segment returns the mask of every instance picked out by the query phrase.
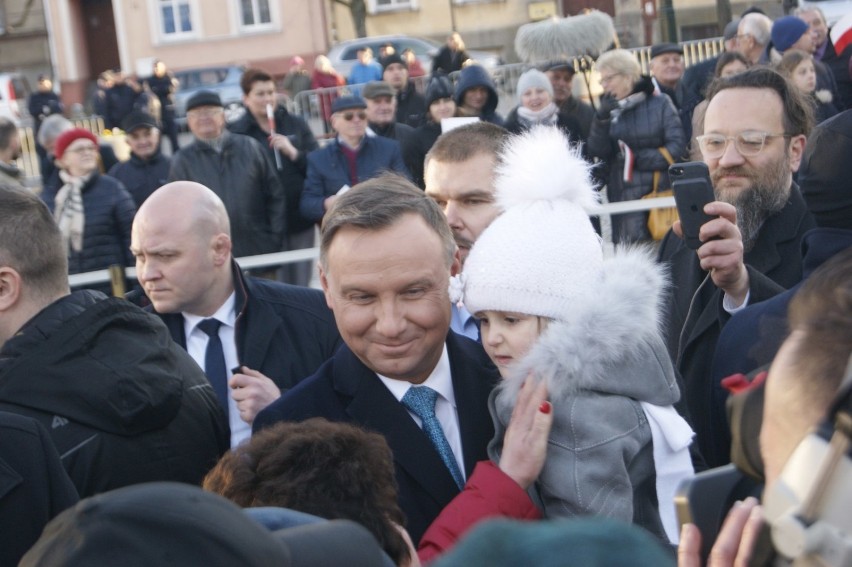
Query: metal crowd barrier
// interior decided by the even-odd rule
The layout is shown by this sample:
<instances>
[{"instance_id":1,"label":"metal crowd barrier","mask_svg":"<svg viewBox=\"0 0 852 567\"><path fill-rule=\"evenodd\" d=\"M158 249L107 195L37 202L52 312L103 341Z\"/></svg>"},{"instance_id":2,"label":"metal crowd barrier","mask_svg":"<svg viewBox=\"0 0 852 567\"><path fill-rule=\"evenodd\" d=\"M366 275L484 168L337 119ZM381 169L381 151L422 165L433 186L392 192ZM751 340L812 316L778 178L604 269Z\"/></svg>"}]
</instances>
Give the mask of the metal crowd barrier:
<instances>
[{"instance_id":1,"label":"metal crowd barrier","mask_svg":"<svg viewBox=\"0 0 852 567\"><path fill-rule=\"evenodd\" d=\"M360 89L362 85L346 85L342 86L304 91L288 102L289 109L306 120L317 138L326 137L330 132L322 109L329 109L334 98L349 94ZM516 87L518 79L523 72L536 65L527 63L512 63L495 67L492 74L500 100L497 111L505 116L517 104L516 96ZM722 52L724 48L723 37L683 42L685 66L688 67ZM648 73L651 48L650 46L627 49L636 55L644 73ZM594 63L591 59L576 57L573 62L576 72L585 68L594 71ZM429 80L429 75L412 79L418 91L424 92ZM593 88L594 93L600 91ZM450 79L456 79L451 74Z\"/></svg>"},{"instance_id":2,"label":"metal crowd barrier","mask_svg":"<svg viewBox=\"0 0 852 567\"><path fill-rule=\"evenodd\" d=\"M278 266L308 260L316 261L319 256L319 247L238 258L238 262L243 269L251 269ZM674 197L661 197L652 199L645 199L597 205L587 210L590 216L608 217L614 215L675 206ZM105 283L114 283L119 280L109 268L91 272L69 275L69 287L76 288ZM124 272L127 279L136 280L136 270L132 267L127 267ZM607 249L612 249L612 243L607 230L605 231L604 238Z\"/></svg>"}]
</instances>

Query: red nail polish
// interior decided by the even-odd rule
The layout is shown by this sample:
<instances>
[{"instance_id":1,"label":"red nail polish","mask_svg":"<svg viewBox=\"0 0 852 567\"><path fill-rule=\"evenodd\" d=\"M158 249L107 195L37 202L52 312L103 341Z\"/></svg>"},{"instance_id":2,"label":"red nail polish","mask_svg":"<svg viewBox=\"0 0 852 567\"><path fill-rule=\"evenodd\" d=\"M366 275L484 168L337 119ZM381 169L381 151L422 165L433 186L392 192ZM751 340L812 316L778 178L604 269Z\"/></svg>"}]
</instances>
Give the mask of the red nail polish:
<instances>
[{"instance_id":1,"label":"red nail polish","mask_svg":"<svg viewBox=\"0 0 852 567\"><path fill-rule=\"evenodd\" d=\"M551 412L552 406L547 400L540 405L539 410L540 412L544 414L548 414Z\"/></svg>"}]
</instances>

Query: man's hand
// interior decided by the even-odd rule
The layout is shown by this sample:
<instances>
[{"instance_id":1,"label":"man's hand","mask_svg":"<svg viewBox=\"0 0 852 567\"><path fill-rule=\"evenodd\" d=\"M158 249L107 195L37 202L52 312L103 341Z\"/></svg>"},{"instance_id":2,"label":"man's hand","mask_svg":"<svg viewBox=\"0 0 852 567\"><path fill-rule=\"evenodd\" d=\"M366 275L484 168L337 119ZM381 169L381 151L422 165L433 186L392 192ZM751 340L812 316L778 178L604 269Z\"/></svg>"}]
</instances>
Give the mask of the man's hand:
<instances>
[{"instance_id":1,"label":"man's hand","mask_svg":"<svg viewBox=\"0 0 852 567\"><path fill-rule=\"evenodd\" d=\"M269 138L269 142L271 147L280 152L291 161L295 161L298 156L298 149L292 144L287 136L276 133L272 133Z\"/></svg>"},{"instance_id":2,"label":"man's hand","mask_svg":"<svg viewBox=\"0 0 852 567\"><path fill-rule=\"evenodd\" d=\"M744 501L735 503L728 515L722 527L708 559L707 567L746 567L750 561L762 524L762 510L755 498L749 497ZM685 524L682 529L678 553L678 567L701 567L700 553L701 547L701 533L694 524Z\"/></svg>"},{"instance_id":3,"label":"man's hand","mask_svg":"<svg viewBox=\"0 0 852 567\"><path fill-rule=\"evenodd\" d=\"M258 413L281 396L281 392L272 380L258 371L241 366L241 373L235 373L230 380L231 396L237 403L241 419L250 425Z\"/></svg>"},{"instance_id":4,"label":"man's hand","mask_svg":"<svg viewBox=\"0 0 852 567\"><path fill-rule=\"evenodd\" d=\"M524 489L528 488L539 476L545 460L547 449L547 440L553 421L552 406L547 400L546 384L543 380L536 383L528 376L525 384L521 389L506 432L504 436L503 452L499 465L500 469Z\"/></svg>"},{"instance_id":5,"label":"man's hand","mask_svg":"<svg viewBox=\"0 0 852 567\"><path fill-rule=\"evenodd\" d=\"M747 296L749 288L749 277L744 262L744 249L741 234L736 224L737 218L736 207L724 202L716 201L705 205L704 212L710 216L717 217L701 226L698 237L703 243L697 251L702 269L709 271L714 284L728 295L735 307L741 305ZM682 238L683 234L680 221L676 221L672 227L676 235Z\"/></svg>"}]
</instances>

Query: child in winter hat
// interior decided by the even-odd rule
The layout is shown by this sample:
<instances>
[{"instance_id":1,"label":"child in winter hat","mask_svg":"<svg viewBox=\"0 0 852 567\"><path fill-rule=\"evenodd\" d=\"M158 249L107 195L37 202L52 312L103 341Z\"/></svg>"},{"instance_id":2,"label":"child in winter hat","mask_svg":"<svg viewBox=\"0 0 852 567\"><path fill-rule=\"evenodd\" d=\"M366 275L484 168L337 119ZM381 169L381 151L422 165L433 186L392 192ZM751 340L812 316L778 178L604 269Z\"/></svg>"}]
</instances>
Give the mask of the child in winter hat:
<instances>
[{"instance_id":1,"label":"child in winter hat","mask_svg":"<svg viewBox=\"0 0 852 567\"><path fill-rule=\"evenodd\" d=\"M588 164L557 128L538 126L509 140L496 173L496 199L503 212L479 237L466 261L462 278L464 306L480 320L483 346L505 379L488 400L496 431L488 456L499 462L504 433L521 385L528 378L546 381L554 413L545 466L530 494L548 517L601 515L636 523L665 541L677 542L678 532L672 500L678 482L693 474L689 450L693 432L672 407L680 395L660 328L664 274L647 249L623 249L607 260L585 209L597 202Z\"/></svg>"}]
</instances>

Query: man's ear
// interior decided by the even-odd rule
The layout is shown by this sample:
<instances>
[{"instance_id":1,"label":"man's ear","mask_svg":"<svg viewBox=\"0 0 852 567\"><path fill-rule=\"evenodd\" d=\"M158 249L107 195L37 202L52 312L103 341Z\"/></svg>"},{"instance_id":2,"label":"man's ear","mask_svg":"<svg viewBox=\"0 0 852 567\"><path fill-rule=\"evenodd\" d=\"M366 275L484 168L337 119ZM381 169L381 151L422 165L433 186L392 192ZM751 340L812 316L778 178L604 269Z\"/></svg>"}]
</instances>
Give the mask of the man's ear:
<instances>
[{"instance_id":1,"label":"man's ear","mask_svg":"<svg viewBox=\"0 0 852 567\"><path fill-rule=\"evenodd\" d=\"M18 303L21 297L22 285L22 281L19 273L10 267L3 265L0 269L0 312L8 311Z\"/></svg>"},{"instance_id":2,"label":"man's ear","mask_svg":"<svg viewBox=\"0 0 852 567\"><path fill-rule=\"evenodd\" d=\"M450 269L450 275L454 276L458 275L461 271L462 267L461 257L460 252L458 248L456 248L453 256L453 260Z\"/></svg>"},{"instance_id":3,"label":"man's ear","mask_svg":"<svg viewBox=\"0 0 852 567\"><path fill-rule=\"evenodd\" d=\"M328 307L333 310L333 304L329 285L326 271L324 270L321 262L318 262L317 266L320 283L325 296L326 302Z\"/></svg>"},{"instance_id":4,"label":"man's ear","mask_svg":"<svg viewBox=\"0 0 852 567\"><path fill-rule=\"evenodd\" d=\"M791 172L797 172L800 166L807 140L806 135L799 135L791 137L788 151L789 153L789 157Z\"/></svg>"},{"instance_id":5,"label":"man's ear","mask_svg":"<svg viewBox=\"0 0 852 567\"><path fill-rule=\"evenodd\" d=\"M214 263L216 266L220 266L230 261L230 259L232 248L232 243L230 237L224 233L219 233L212 237L212 248L214 255Z\"/></svg>"}]
</instances>

